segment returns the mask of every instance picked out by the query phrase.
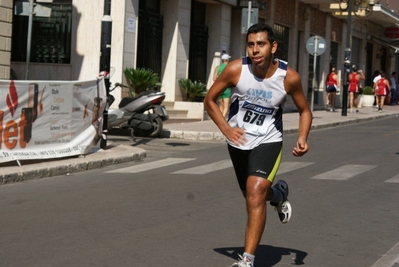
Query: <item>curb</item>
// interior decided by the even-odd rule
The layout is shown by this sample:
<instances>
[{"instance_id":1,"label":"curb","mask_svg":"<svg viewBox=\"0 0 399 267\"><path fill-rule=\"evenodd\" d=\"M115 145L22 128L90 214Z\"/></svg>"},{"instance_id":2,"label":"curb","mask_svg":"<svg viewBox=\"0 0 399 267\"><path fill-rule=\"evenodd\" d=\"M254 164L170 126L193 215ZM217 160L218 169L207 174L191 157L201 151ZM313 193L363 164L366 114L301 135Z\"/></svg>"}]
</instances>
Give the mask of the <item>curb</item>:
<instances>
[{"instance_id":1,"label":"curb","mask_svg":"<svg viewBox=\"0 0 399 267\"><path fill-rule=\"evenodd\" d=\"M146 157L146 151L137 147L132 151L131 147L120 145L105 150L101 150L92 154L84 155L66 159L56 159L46 160L42 162L23 165L16 172L15 167L11 167L8 171L7 167L3 168L0 177L0 185L24 181L55 176L66 175L73 173L96 169L116 164L140 160ZM114 156L109 156L111 154Z\"/></svg>"},{"instance_id":2,"label":"curb","mask_svg":"<svg viewBox=\"0 0 399 267\"><path fill-rule=\"evenodd\" d=\"M188 140L199 141L225 141L224 135L220 132L198 131L171 130L164 129L161 135L162 138L171 138ZM398 114L378 114L377 116L362 118L358 118L350 119L346 121L341 121L325 123L317 124L312 124L311 131L316 130L332 128L340 126L345 126L365 122L387 118L392 117L399 116ZM298 128L291 128L283 130L283 134L294 134L298 133Z\"/></svg>"},{"instance_id":3,"label":"curb","mask_svg":"<svg viewBox=\"0 0 399 267\"><path fill-rule=\"evenodd\" d=\"M194 140L194 141L198 140L203 141L224 141L225 139L224 135L220 132L205 132L193 131L173 130L164 130L161 136L161 137L166 138L190 140Z\"/></svg>"}]
</instances>

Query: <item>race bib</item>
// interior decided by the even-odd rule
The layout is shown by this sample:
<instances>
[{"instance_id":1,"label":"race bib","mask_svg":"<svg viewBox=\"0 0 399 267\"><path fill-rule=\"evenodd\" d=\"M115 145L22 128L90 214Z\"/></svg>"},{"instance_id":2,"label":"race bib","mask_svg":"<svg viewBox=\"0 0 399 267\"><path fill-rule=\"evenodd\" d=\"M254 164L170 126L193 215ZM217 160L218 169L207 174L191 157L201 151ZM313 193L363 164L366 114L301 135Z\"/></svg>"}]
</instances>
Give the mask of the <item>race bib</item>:
<instances>
[{"instance_id":1,"label":"race bib","mask_svg":"<svg viewBox=\"0 0 399 267\"><path fill-rule=\"evenodd\" d=\"M267 131L269 123L267 122L272 119L275 112L275 108L265 107L261 105L254 104L245 100L242 105L239 112L238 117L239 125L246 131L250 133L259 134L265 134Z\"/></svg>"}]
</instances>

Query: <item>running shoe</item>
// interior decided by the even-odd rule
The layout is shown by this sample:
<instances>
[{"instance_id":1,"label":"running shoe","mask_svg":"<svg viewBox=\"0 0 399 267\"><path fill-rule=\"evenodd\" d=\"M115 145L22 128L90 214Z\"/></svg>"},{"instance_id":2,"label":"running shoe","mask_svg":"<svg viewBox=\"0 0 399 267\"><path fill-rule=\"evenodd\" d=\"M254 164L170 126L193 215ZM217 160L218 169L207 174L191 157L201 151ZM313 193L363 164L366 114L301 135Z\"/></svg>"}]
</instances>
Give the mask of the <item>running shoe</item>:
<instances>
[{"instance_id":1,"label":"running shoe","mask_svg":"<svg viewBox=\"0 0 399 267\"><path fill-rule=\"evenodd\" d=\"M252 265L250 260L245 257L244 257L240 255L238 255L239 257L239 261L235 263L230 267L253 267L253 265Z\"/></svg>"},{"instance_id":2,"label":"running shoe","mask_svg":"<svg viewBox=\"0 0 399 267\"><path fill-rule=\"evenodd\" d=\"M282 223L286 223L290 220L292 212L292 208L290 202L287 200L280 205L282 206L276 206L275 210L276 209L277 210L279 218Z\"/></svg>"},{"instance_id":3,"label":"running shoe","mask_svg":"<svg viewBox=\"0 0 399 267\"><path fill-rule=\"evenodd\" d=\"M288 185L285 181L281 180L280 180L272 187L274 187L281 192L283 197L281 202L279 203L270 202L271 206L275 206L275 210L277 211L279 218L282 223L286 223L290 220L292 212L292 208L290 202L289 203L288 198L289 190Z\"/></svg>"}]
</instances>

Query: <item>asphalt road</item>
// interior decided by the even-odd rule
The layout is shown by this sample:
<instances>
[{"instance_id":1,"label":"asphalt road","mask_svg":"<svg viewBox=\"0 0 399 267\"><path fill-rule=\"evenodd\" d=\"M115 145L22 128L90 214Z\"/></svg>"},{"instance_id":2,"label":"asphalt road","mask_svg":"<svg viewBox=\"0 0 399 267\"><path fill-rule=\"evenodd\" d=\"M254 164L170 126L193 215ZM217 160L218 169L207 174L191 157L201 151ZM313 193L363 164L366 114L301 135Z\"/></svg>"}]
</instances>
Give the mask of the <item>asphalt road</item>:
<instances>
[{"instance_id":1,"label":"asphalt road","mask_svg":"<svg viewBox=\"0 0 399 267\"><path fill-rule=\"evenodd\" d=\"M243 250L244 229L246 221L245 204L237 186L233 171L229 164L226 146L223 142L196 142L184 140L138 138L133 142L125 137L119 137L118 142L140 146L147 151L147 157L142 162L132 162L80 173L0 186L0 267L33 266L126 266L145 267L174 266L179 267L230 266ZM285 135L283 160L277 179L284 179L290 186L290 200L293 206L293 216L288 224L282 225L272 207L268 211L267 227L256 257L255 267L304 265L314 267L399 267L399 240L398 229L399 215L398 118L389 118L371 122L324 130L312 131L309 138L310 152L302 158L294 158L291 154L297 135Z\"/></svg>"}]
</instances>

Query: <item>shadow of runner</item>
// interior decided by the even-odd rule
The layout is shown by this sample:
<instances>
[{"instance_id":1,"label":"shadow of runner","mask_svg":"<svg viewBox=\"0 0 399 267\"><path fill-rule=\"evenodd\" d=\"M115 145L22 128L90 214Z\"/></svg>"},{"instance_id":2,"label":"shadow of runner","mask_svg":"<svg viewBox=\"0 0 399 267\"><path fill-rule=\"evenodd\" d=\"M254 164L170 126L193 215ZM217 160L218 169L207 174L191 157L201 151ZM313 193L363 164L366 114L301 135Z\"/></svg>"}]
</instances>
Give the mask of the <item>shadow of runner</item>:
<instances>
[{"instance_id":1,"label":"shadow of runner","mask_svg":"<svg viewBox=\"0 0 399 267\"><path fill-rule=\"evenodd\" d=\"M293 249L287 248L275 247L267 245L259 245L256 255L255 260L255 266L264 267L270 267L274 266L279 263L284 255L289 255L293 254L293 261L292 265L305 265L304 260L308 253L301 251ZM230 257L235 260L238 259L238 254L242 255L244 252L244 247L224 247L222 248L215 248L214 251L223 255Z\"/></svg>"}]
</instances>

